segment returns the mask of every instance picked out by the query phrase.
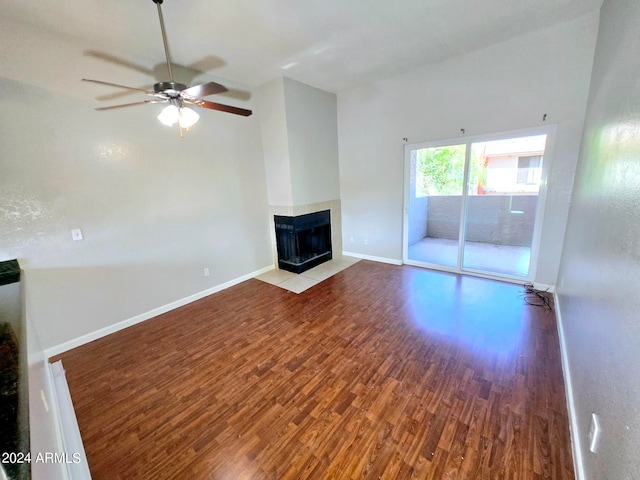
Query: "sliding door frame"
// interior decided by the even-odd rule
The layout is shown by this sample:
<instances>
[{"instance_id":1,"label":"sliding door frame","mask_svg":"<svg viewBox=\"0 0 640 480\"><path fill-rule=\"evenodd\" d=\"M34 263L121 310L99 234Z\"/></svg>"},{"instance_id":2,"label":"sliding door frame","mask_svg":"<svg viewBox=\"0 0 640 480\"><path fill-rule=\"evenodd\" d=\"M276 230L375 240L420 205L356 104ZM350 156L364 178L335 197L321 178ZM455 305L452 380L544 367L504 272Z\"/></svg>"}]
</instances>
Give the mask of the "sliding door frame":
<instances>
[{"instance_id":1,"label":"sliding door frame","mask_svg":"<svg viewBox=\"0 0 640 480\"><path fill-rule=\"evenodd\" d=\"M403 251L402 256L404 264L412 265L437 270L501 280L520 284L534 281L538 263L540 245L548 187L548 181L552 163L557 129L557 124L479 135L456 137L447 139L408 144L404 144L404 177L403 222ZM468 208L468 186L470 171L471 147L473 143L484 142L530 136L547 135L535 217L528 273L527 277L478 270L469 268L463 269L464 248ZM451 267L408 259L409 219L409 209L411 194L411 151L426 148L433 148L466 144L460 226L458 242L458 263L456 267Z\"/></svg>"}]
</instances>

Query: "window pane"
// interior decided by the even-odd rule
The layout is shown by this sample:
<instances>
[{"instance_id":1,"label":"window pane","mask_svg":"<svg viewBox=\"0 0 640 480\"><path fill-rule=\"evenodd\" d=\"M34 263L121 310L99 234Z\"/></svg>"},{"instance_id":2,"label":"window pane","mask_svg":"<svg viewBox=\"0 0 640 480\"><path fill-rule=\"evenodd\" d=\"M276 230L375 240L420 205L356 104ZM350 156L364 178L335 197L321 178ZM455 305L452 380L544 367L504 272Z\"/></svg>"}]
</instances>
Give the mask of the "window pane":
<instances>
[{"instance_id":1,"label":"window pane","mask_svg":"<svg viewBox=\"0 0 640 480\"><path fill-rule=\"evenodd\" d=\"M457 268L458 263L459 237L461 218L464 177L464 169L466 145L452 145L440 147L424 148L411 151L411 182L415 181L415 186L409 190L414 193L409 200L408 231L408 259L438 265Z\"/></svg>"},{"instance_id":2,"label":"window pane","mask_svg":"<svg viewBox=\"0 0 640 480\"><path fill-rule=\"evenodd\" d=\"M530 254L537 206L543 152L546 145L546 135L473 143L471 149L471 161L469 174L468 197L463 260L463 269L477 270L526 277L529 271Z\"/></svg>"},{"instance_id":3,"label":"window pane","mask_svg":"<svg viewBox=\"0 0 640 480\"><path fill-rule=\"evenodd\" d=\"M429 195L440 195L444 196L457 195L461 194L464 175L465 145L452 145L443 147L427 148L416 150L416 197L423 197Z\"/></svg>"}]
</instances>

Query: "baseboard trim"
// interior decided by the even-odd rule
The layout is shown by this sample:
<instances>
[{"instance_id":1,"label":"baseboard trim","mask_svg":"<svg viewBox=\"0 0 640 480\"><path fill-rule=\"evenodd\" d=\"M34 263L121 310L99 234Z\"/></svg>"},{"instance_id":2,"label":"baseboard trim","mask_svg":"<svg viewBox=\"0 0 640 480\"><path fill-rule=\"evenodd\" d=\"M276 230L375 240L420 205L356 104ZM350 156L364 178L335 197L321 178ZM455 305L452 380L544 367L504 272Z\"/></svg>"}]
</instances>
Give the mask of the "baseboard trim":
<instances>
[{"instance_id":1,"label":"baseboard trim","mask_svg":"<svg viewBox=\"0 0 640 480\"><path fill-rule=\"evenodd\" d=\"M535 282L533 282L533 287L537 290L544 291L550 293L555 294L555 285L544 284Z\"/></svg>"},{"instance_id":2,"label":"baseboard trim","mask_svg":"<svg viewBox=\"0 0 640 480\"><path fill-rule=\"evenodd\" d=\"M566 397L570 425L570 436L574 462L574 471L576 476L576 480L586 480L584 469L583 456L578 434L578 428L577 415L574 398L571 379L566 343L559 299L556 291L554 294L554 302L562 365Z\"/></svg>"},{"instance_id":3,"label":"baseboard trim","mask_svg":"<svg viewBox=\"0 0 640 480\"><path fill-rule=\"evenodd\" d=\"M53 386L53 402L54 414L59 423L58 426L61 437L62 452L64 452L66 458L64 462L67 470L68 478L75 480L91 480L91 476L71 396L67 382L65 373L61 359L56 362L46 366Z\"/></svg>"},{"instance_id":4,"label":"baseboard trim","mask_svg":"<svg viewBox=\"0 0 640 480\"><path fill-rule=\"evenodd\" d=\"M372 261L390 264L397 265L402 265L402 261L400 260L382 257L373 256L352 252L344 251L341 253L345 256L348 256Z\"/></svg>"},{"instance_id":5,"label":"baseboard trim","mask_svg":"<svg viewBox=\"0 0 640 480\"><path fill-rule=\"evenodd\" d=\"M44 350L44 353L47 359L108 335L142 322L185 305L238 284L274 269L274 264L266 267L197 293L124 320L81 336Z\"/></svg>"}]
</instances>

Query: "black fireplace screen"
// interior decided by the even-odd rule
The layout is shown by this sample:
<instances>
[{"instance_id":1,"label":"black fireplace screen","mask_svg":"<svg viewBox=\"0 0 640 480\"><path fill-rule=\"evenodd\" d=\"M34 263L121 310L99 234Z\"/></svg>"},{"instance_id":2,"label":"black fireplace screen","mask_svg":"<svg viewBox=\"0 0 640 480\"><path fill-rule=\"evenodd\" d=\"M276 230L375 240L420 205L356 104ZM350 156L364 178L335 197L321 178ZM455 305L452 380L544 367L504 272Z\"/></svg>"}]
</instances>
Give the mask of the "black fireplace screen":
<instances>
[{"instance_id":1,"label":"black fireplace screen","mask_svg":"<svg viewBox=\"0 0 640 480\"><path fill-rule=\"evenodd\" d=\"M274 216L279 268L299 274L332 258L330 210L323 211L294 217L282 216Z\"/></svg>"}]
</instances>

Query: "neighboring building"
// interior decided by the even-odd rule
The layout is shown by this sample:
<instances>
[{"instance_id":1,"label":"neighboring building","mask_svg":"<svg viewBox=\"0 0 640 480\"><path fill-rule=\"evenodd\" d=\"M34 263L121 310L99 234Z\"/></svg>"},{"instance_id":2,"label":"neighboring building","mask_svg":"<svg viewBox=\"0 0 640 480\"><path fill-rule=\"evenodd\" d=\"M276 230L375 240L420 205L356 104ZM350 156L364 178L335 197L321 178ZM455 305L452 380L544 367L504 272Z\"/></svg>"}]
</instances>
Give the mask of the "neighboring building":
<instances>
[{"instance_id":1,"label":"neighboring building","mask_svg":"<svg viewBox=\"0 0 640 480\"><path fill-rule=\"evenodd\" d=\"M538 194L542 168L542 164L546 141L546 136L533 136L509 140L474 144L474 155L480 165L484 165L485 173L481 174L478 189L478 194Z\"/></svg>"}]
</instances>

